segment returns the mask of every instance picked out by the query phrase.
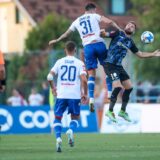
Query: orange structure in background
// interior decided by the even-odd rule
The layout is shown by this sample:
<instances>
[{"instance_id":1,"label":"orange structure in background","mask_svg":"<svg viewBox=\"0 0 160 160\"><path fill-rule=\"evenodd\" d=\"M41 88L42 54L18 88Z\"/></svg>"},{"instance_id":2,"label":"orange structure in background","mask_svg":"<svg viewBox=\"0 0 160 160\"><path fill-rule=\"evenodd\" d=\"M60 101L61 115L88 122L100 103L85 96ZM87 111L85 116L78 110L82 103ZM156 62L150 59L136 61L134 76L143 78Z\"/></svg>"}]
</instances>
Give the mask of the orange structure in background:
<instances>
[{"instance_id":1,"label":"orange structure in background","mask_svg":"<svg viewBox=\"0 0 160 160\"><path fill-rule=\"evenodd\" d=\"M0 65L4 65L4 60L2 52L0 50Z\"/></svg>"}]
</instances>

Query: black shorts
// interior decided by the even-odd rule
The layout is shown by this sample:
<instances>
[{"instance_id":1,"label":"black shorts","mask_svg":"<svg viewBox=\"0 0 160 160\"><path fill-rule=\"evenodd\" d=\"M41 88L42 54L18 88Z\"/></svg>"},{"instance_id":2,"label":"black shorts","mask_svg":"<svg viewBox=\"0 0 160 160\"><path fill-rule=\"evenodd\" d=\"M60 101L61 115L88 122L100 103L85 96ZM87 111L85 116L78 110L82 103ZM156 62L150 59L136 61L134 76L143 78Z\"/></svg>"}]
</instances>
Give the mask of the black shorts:
<instances>
[{"instance_id":1,"label":"black shorts","mask_svg":"<svg viewBox=\"0 0 160 160\"><path fill-rule=\"evenodd\" d=\"M120 80L121 82L126 80L130 79L129 75L128 74L124 69L122 66L118 66L110 63L106 63L104 66L103 64L104 70L107 76L109 76L112 81Z\"/></svg>"}]
</instances>

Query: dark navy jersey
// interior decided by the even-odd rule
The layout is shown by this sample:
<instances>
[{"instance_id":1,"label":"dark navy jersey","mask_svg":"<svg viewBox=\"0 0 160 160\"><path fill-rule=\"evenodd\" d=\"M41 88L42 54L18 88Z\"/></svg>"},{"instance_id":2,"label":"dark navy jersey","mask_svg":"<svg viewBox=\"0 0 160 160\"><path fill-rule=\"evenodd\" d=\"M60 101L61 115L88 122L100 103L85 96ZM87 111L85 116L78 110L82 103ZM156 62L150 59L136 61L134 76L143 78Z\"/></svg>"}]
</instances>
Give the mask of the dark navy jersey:
<instances>
[{"instance_id":1,"label":"dark navy jersey","mask_svg":"<svg viewBox=\"0 0 160 160\"><path fill-rule=\"evenodd\" d=\"M134 42L131 38L127 37L127 35L122 31L117 31L115 32L111 32L109 37L113 39L111 40L108 51L107 62L111 63L112 64L118 65L122 65L122 61L125 56L126 56L127 52L128 49L132 51L134 53L138 52L138 48L136 46Z\"/></svg>"}]
</instances>

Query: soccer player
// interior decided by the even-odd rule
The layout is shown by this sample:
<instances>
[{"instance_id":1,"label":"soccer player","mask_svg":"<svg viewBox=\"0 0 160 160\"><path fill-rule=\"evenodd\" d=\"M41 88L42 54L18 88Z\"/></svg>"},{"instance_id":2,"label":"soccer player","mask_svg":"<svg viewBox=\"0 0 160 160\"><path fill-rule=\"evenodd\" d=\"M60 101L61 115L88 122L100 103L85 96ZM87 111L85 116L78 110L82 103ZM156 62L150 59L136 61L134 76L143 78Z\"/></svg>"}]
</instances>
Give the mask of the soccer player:
<instances>
[{"instance_id":1,"label":"soccer player","mask_svg":"<svg viewBox=\"0 0 160 160\"><path fill-rule=\"evenodd\" d=\"M48 80L52 90L53 95L57 97L54 109L55 118L54 123L54 127L56 138L56 144L57 152L61 152L61 142L62 144L61 134L62 126L61 121L63 114L68 107L68 113L72 114L71 115L71 120L68 131L66 133L68 136L68 143L72 146L74 145L73 132L75 131L79 124L78 125L78 121L80 114L80 105L81 101L82 103L86 102L87 96L87 82L86 73L84 65L84 63L78 59L74 57L74 55L76 51L76 46L74 42L70 41L66 43L65 48L66 57L59 59L49 73L47 77L47 81ZM53 83L53 77L58 74L57 83L57 90L56 87Z\"/></svg>"},{"instance_id":2,"label":"soccer player","mask_svg":"<svg viewBox=\"0 0 160 160\"><path fill-rule=\"evenodd\" d=\"M4 63L5 65L4 61L3 54L0 50L0 92L3 92L5 89L6 82L5 77L5 70Z\"/></svg>"},{"instance_id":3,"label":"soccer player","mask_svg":"<svg viewBox=\"0 0 160 160\"><path fill-rule=\"evenodd\" d=\"M115 26L113 27L120 28L113 21L105 17L98 14L96 14L96 8L95 4L91 3L88 3L85 7L85 13L76 19L71 25L68 30L57 39L49 41L49 45L54 44L69 36L70 33L76 31L74 30L78 30L79 33L84 47L84 56L86 68L88 72L89 77L88 78L88 82L89 100L89 104L91 112L94 112L94 92L95 82L96 70L98 61L96 60L99 60L100 64L103 65L103 60L105 60L107 56L107 51L106 47L104 43L104 39L100 37L100 22L104 22L105 24ZM110 82L110 81L107 80L109 84L107 84L109 92L110 94L112 90L112 88Z\"/></svg>"},{"instance_id":4,"label":"soccer player","mask_svg":"<svg viewBox=\"0 0 160 160\"><path fill-rule=\"evenodd\" d=\"M109 109L106 114L113 122L117 122L117 121L114 114L113 109L117 100L117 96L123 87L125 89L123 93L122 100L122 104L121 109L118 115L126 120L130 122L131 120L128 115L126 111L126 107L128 103L130 94L131 94L133 87L129 76L122 66L122 61L125 56L126 56L127 52L127 51L131 51L134 54L140 58L159 57L160 55L160 51L158 50L155 51L151 53L147 52L141 52L136 46L134 42L131 37L135 33L136 29L136 25L135 22L131 21L132 22L128 22L124 29L125 30L120 30L109 32L102 31L102 35L106 37L110 37L111 39L110 45L108 50L108 54L107 58L106 63L104 66L104 69L106 73L112 80L113 91L111 97L110 106L109 104Z\"/></svg>"}]
</instances>

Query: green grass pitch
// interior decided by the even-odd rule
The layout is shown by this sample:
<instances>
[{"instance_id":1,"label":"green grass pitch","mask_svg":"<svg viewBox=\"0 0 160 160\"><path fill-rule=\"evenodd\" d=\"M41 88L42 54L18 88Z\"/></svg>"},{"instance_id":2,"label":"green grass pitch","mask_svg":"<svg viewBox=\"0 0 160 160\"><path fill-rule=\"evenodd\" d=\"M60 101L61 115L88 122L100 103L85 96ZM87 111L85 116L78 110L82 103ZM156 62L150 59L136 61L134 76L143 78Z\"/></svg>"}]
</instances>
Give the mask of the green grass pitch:
<instances>
[{"instance_id":1,"label":"green grass pitch","mask_svg":"<svg viewBox=\"0 0 160 160\"><path fill-rule=\"evenodd\" d=\"M160 134L95 134L75 134L75 147L69 147L67 143L67 139L66 135L63 135L63 144L62 153L57 153L55 150L55 140L54 135L47 135L49 134L43 135L0 135L0 160L160 160Z\"/></svg>"}]
</instances>

